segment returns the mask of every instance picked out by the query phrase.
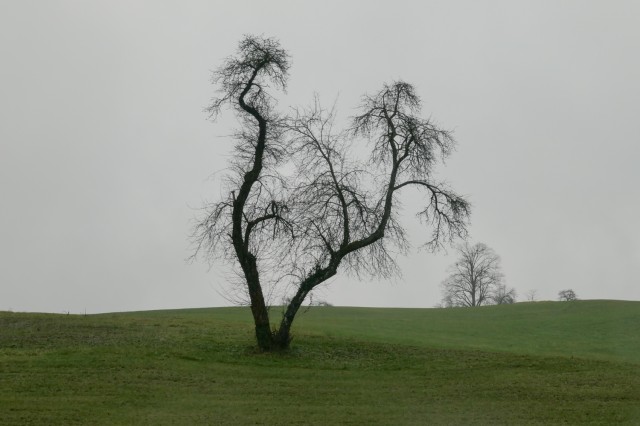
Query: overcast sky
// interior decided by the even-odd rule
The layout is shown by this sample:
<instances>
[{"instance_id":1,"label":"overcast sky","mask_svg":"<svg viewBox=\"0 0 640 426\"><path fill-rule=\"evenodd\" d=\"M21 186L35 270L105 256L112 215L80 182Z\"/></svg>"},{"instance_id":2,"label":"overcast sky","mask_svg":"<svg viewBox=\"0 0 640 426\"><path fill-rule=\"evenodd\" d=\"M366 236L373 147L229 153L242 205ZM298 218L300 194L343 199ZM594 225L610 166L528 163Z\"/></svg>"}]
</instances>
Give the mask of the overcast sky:
<instances>
[{"instance_id":1,"label":"overcast sky","mask_svg":"<svg viewBox=\"0 0 640 426\"><path fill-rule=\"evenodd\" d=\"M229 115L212 124L203 112L214 92L209 76L246 33L277 37L293 57L289 90L279 105L309 104L315 91L329 104L338 96L338 111L344 119L353 114L362 94L377 91L384 82L403 79L415 85L424 102L424 113L444 128L454 129L459 147L440 173L457 192L467 195L473 205L471 239L491 246L501 257L508 285L517 288L521 301L528 290L536 289L538 299L556 299L559 290L573 288L580 298L640 299L640 2L634 1L272 1L0 1L0 310L82 313L227 305L217 291L226 277L218 267L188 263L190 221L204 201L219 198L219 180L233 143L226 136L234 124ZM430 234L413 219L417 200L405 199L405 215L415 249L399 262L405 274L393 282L359 282L340 275L318 296L336 305L430 307L440 301L440 286L455 252L433 254L416 249Z\"/></svg>"}]
</instances>

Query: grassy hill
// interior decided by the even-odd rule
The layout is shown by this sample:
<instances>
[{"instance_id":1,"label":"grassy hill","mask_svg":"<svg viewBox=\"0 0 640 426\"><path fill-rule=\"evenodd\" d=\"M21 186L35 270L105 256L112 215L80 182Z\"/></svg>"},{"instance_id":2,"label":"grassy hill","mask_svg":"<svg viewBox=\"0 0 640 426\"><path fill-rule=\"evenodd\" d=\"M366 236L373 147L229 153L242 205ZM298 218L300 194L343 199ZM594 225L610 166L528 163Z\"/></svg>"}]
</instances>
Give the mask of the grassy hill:
<instances>
[{"instance_id":1,"label":"grassy hill","mask_svg":"<svg viewBox=\"0 0 640 426\"><path fill-rule=\"evenodd\" d=\"M433 309L313 308L298 318L292 350L281 354L263 354L254 350L250 314L247 308L225 308L138 312L82 316L0 312L0 424L107 424L534 424L640 424L640 302L601 301L531 303L469 309Z\"/></svg>"},{"instance_id":2,"label":"grassy hill","mask_svg":"<svg viewBox=\"0 0 640 426\"><path fill-rule=\"evenodd\" d=\"M512 305L490 306L473 309L464 308L452 309L388 309L354 308L331 310L313 310L301 317L299 326L309 333L363 339L379 342L408 344L424 347L459 348L518 353L533 355L555 355L619 361L640 362L640 302L592 300L572 303L547 302L521 303Z\"/></svg>"}]
</instances>

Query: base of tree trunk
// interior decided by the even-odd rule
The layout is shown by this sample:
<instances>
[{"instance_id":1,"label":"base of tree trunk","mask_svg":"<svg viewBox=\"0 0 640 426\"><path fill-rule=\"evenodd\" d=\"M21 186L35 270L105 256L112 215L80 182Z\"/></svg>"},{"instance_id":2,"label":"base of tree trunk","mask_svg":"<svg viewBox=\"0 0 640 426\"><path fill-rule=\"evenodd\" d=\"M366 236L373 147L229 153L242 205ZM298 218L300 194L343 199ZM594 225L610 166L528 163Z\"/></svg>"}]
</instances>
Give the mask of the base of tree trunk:
<instances>
[{"instance_id":1,"label":"base of tree trunk","mask_svg":"<svg viewBox=\"0 0 640 426\"><path fill-rule=\"evenodd\" d=\"M256 327L256 338L259 349L265 352L274 352L283 351L289 349L290 344L293 339L289 331L277 330L267 332L269 333L264 333L264 329L259 331Z\"/></svg>"}]
</instances>

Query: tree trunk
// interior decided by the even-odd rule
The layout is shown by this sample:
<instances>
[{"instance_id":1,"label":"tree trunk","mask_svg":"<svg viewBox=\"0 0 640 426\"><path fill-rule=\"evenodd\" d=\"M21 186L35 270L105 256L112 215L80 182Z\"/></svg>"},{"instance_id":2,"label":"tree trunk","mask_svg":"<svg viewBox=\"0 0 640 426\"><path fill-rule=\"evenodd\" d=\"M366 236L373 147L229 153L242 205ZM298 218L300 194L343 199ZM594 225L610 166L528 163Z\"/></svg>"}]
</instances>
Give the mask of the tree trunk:
<instances>
[{"instance_id":1,"label":"tree trunk","mask_svg":"<svg viewBox=\"0 0 640 426\"><path fill-rule=\"evenodd\" d=\"M268 312L261 286L255 257L248 252L241 261L242 268L246 279L251 305L251 309L254 320L256 338L259 348L266 351L272 350L273 345L273 335L271 328Z\"/></svg>"},{"instance_id":2,"label":"tree trunk","mask_svg":"<svg viewBox=\"0 0 640 426\"><path fill-rule=\"evenodd\" d=\"M264 303L260 304L254 304L252 301L251 310L253 315L255 326L255 332L257 343L260 349L264 351L269 351L273 349L274 345L274 340L270 325L268 312Z\"/></svg>"},{"instance_id":3,"label":"tree trunk","mask_svg":"<svg viewBox=\"0 0 640 426\"><path fill-rule=\"evenodd\" d=\"M301 283L296 293L289 303L281 321L280 325L273 338L277 348L282 349L287 349L292 339L291 332L291 328L296 315L302 304L310 292L318 285L332 277L337 273L337 269L342 258L335 257L327 267L318 270Z\"/></svg>"},{"instance_id":4,"label":"tree trunk","mask_svg":"<svg viewBox=\"0 0 640 426\"><path fill-rule=\"evenodd\" d=\"M292 338L290 331L296 314L302 304L308 293L308 292L300 289L291 300L284 314L279 327L274 338L274 342L280 349L284 349L288 348Z\"/></svg>"},{"instance_id":5,"label":"tree trunk","mask_svg":"<svg viewBox=\"0 0 640 426\"><path fill-rule=\"evenodd\" d=\"M271 328L268 312L261 289L260 285L254 286L250 289L251 309L254 320L256 340L260 349L267 351L271 350L273 346L273 335Z\"/></svg>"}]
</instances>

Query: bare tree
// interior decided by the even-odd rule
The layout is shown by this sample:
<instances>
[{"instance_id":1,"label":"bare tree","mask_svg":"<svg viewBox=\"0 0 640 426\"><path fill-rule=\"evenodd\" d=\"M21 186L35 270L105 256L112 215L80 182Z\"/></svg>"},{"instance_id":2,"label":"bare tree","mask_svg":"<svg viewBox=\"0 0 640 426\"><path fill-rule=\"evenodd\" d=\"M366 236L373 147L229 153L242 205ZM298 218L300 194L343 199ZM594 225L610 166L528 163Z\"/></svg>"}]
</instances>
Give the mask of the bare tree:
<instances>
[{"instance_id":1,"label":"bare tree","mask_svg":"<svg viewBox=\"0 0 640 426\"><path fill-rule=\"evenodd\" d=\"M334 132L335 110L324 110L317 99L310 108L294 108L290 117L276 113L272 89L285 89L289 64L288 56L275 39L247 36L240 42L237 54L227 59L213 76L221 95L213 101L209 110L214 118L223 106L230 106L236 113L242 126L236 135L235 155L226 182L227 197L206 207L206 215L194 229L195 256L203 252L207 258L222 258L239 267L238 275L246 289L254 320L257 343L264 350L287 348L291 340L291 325L305 298L318 286L335 276L340 268L357 275L389 276L397 271L393 253L407 251L407 242L397 214L397 198L403 188L411 186L422 190L426 196L425 207L418 214L434 230L426 246L436 249L458 237L466 237L469 203L444 185L433 180L433 167L450 154L455 144L451 134L419 116L421 104L413 86L404 82L386 83L378 93L364 97L359 113L345 132ZM271 327L264 289L281 288L287 301L278 327ZM366 146L370 155L363 159L350 156L356 143Z\"/></svg>"},{"instance_id":2,"label":"bare tree","mask_svg":"<svg viewBox=\"0 0 640 426\"><path fill-rule=\"evenodd\" d=\"M565 289L567 290L563 290L558 293L558 297L560 301L573 301L578 300L578 298L575 292L571 289Z\"/></svg>"},{"instance_id":3,"label":"bare tree","mask_svg":"<svg viewBox=\"0 0 640 426\"><path fill-rule=\"evenodd\" d=\"M483 243L472 245L465 243L457 247L460 257L450 268L450 275L441 283L443 294L443 305L449 307L459 306L464 307L470 307L498 303L513 303L515 299L515 289L507 289L504 283L500 265L500 258L493 250Z\"/></svg>"},{"instance_id":4,"label":"bare tree","mask_svg":"<svg viewBox=\"0 0 640 426\"><path fill-rule=\"evenodd\" d=\"M537 290L533 289L532 289L527 292L526 297L527 301L532 302L537 300Z\"/></svg>"},{"instance_id":5,"label":"bare tree","mask_svg":"<svg viewBox=\"0 0 640 426\"><path fill-rule=\"evenodd\" d=\"M503 304L512 304L516 302L516 298L517 296L515 288L508 288L504 283L496 286L491 297L493 303L498 305Z\"/></svg>"}]
</instances>

